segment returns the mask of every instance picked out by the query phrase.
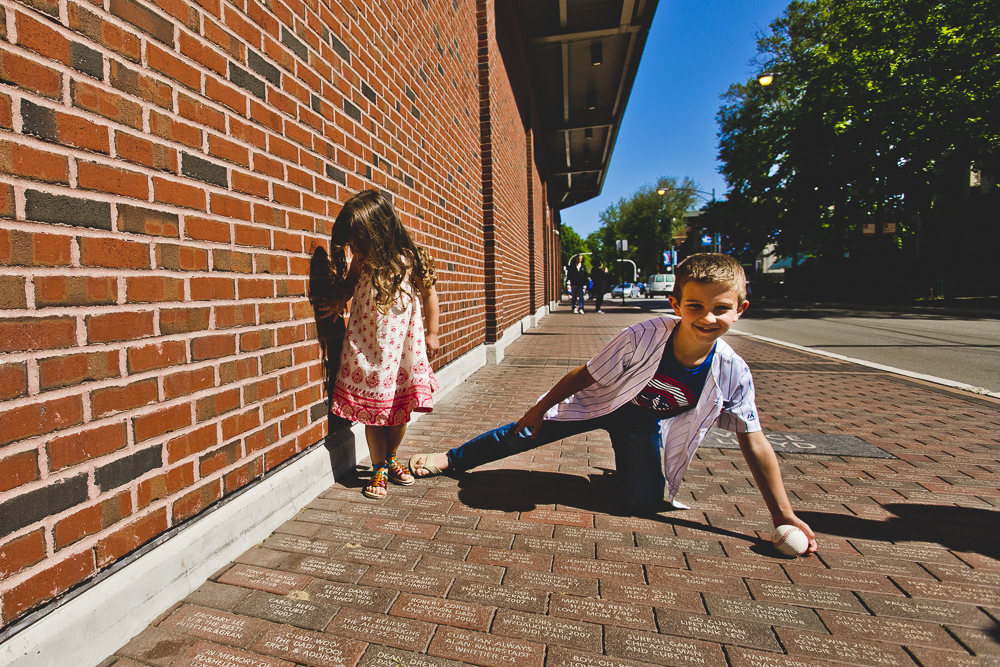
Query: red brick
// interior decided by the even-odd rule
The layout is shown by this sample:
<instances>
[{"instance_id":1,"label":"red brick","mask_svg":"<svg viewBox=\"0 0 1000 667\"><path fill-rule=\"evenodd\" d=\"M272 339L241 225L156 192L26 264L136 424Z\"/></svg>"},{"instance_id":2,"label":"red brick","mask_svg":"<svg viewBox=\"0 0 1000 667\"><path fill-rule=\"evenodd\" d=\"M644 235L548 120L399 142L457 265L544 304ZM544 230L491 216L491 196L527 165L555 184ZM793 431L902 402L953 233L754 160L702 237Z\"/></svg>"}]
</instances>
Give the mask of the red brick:
<instances>
[{"instance_id":1,"label":"red brick","mask_svg":"<svg viewBox=\"0 0 1000 667\"><path fill-rule=\"evenodd\" d=\"M224 440L229 440L241 436L254 429L260 426L260 417L257 408L253 408L247 412L229 417L222 421L222 432Z\"/></svg>"},{"instance_id":2,"label":"red brick","mask_svg":"<svg viewBox=\"0 0 1000 667\"><path fill-rule=\"evenodd\" d=\"M299 253L303 252L303 237L298 234L291 234L275 230L274 235L274 240L273 249Z\"/></svg>"},{"instance_id":3,"label":"red brick","mask_svg":"<svg viewBox=\"0 0 1000 667\"><path fill-rule=\"evenodd\" d=\"M235 244L243 246L250 246L264 248L270 247L270 234L268 230L263 228L247 225L234 225L235 237Z\"/></svg>"},{"instance_id":4,"label":"red brick","mask_svg":"<svg viewBox=\"0 0 1000 667\"><path fill-rule=\"evenodd\" d=\"M124 422L120 422L87 430L77 434L52 439L47 443L46 448L50 470L55 471L92 460L119 450L127 446L126 426Z\"/></svg>"},{"instance_id":5,"label":"red brick","mask_svg":"<svg viewBox=\"0 0 1000 667\"><path fill-rule=\"evenodd\" d=\"M274 297L274 282L270 280L242 279L238 281L238 292L240 300L247 299L268 299Z\"/></svg>"},{"instance_id":6,"label":"red brick","mask_svg":"<svg viewBox=\"0 0 1000 667\"><path fill-rule=\"evenodd\" d=\"M180 279L170 278L159 276L150 276L146 277L128 277L127 282L127 302L132 303L154 303L183 301L184 297L184 281Z\"/></svg>"},{"instance_id":7,"label":"red brick","mask_svg":"<svg viewBox=\"0 0 1000 667\"><path fill-rule=\"evenodd\" d=\"M9 184L0 184L0 218L15 218L14 195L13 187ZM2 107L0 107L0 115L2 115ZM0 96L0 101L2 101L2 96Z\"/></svg>"},{"instance_id":8,"label":"red brick","mask_svg":"<svg viewBox=\"0 0 1000 667\"><path fill-rule=\"evenodd\" d=\"M217 394L199 399L196 404L196 421L201 422L233 410L237 409L241 406L240 393L239 389L231 389Z\"/></svg>"},{"instance_id":9,"label":"red brick","mask_svg":"<svg viewBox=\"0 0 1000 667\"><path fill-rule=\"evenodd\" d=\"M0 460L0 493L10 490L39 478L38 455L34 449L13 455ZM0 574L0 579L4 575Z\"/></svg>"},{"instance_id":10,"label":"red brick","mask_svg":"<svg viewBox=\"0 0 1000 667\"><path fill-rule=\"evenodd\" d=\"M3 597L3 620L9 622L40 603L51 599L95 574L94 555L88 550L64 559L6 591Z\"/></svg>"},{"instance_id":11,"label":"red brick","mask_svg":"<svg viewBox=\"0 0 1000 667\"><path fill-rule=\"evenodd\" d=\"M228 278L192 278L190 287L191 297L192 301L221 300L233 300L235 297L235 284L233 280Z\"/></svg>"},{"instance_id":12,"label":"red brick","mask_svg":"<svg viewBox=\"0 0 1000 667\"><path fill-rule=\"evenodd\" d=\"M203 218L188 216L185 219L184 230L186 238L195 240L214 241L224 243L230 243L231 233L230 225L225 222Z\"/></svg>"},{"instance_id":13,"label":"red brick","mask_svg":"<svg viewBox=\"0 0 1000 667\"><path fill-rule=\"evenodd\" d=\"M0 50L0 81L12 84L22 89L37 93L52 99L59 99L62 92L62 79L60 73L33 60L10 52L6 50Z\"/></svg>"},{"instance_id":14,"label":"red brick","mask_svg":"<svg viewBox=\"0 0 1000 667\"><path fill-rule=\"evenodd\" d=\"M262 150L266 150L266 133L260 129L251 124L242 122L234 117L230 116L229 121L229 129L228 136L234 139L242 141L253 145Z\"/></svg>"},{"instance_id":15,"label":"red brick","mask_svg":"<svg viewBox=\"0 0 1000 667\"><path fill-rule=\"evenodd\" d=\"M0 579L5 579L29 567L42 561L46 555L46 546L43 529L39 529L33 532L10 541L0 547Z\"/></svg>"},{"instance_id":16,"label":"red brick","mask_svg":"<svg viewBox=\"0 0 1000 667\"><path fill-rule=\"evenodd\" d=\"M120 387L105 387L91 392L91 398L92 410L95 417L103 417L111 414L135 409L146 405L155 404L158 400L157 379L151 378Z\"/></svg>"},{"instance_id":17,"label":"red brick","mask_svg":"<svg viewBox=\"0 0 1000 667\"><path fill-rule=\"evenodd\" d=\"M201 73L195 68L185 63L178 58L147 41L146 56L148 65L151 69L160 73L197 92L201 90Z\"/></svg>"},{"instance_id":18,"label":"red brick","mask_svg":"<svg viewBox=\"0 0 1000 667\"><path fill-rule=\"evenodd\" d=\"M27 371L25 362L0 365L0 401L13 399L27 394Z\"/></svg>"},{"instance_id":19,"label":"red brick","mask_svg":"<svg viewBox=\"0 0 1000 667\"><path fill-rule=\"evenodd\" d=\"M0 447L13 442L71 427L83 423L83 406L80 396L67 397L23 406L0 413Z\"/></svg>"},{"instance_id":20,"label":"red brick","mask_svg":"<svg viewBox=\"0 0 1000 667\"><path fill-rule=\"evenodd\" d=\"M176 141L200 150L202 134L201 130L195 126L172 118L156 111L150 111L150 131L155 135L169 140Z\"/></svg>"},{"instance_id":21,"label":"red brick","mask_svg":"<svg viewBox=\"0 0 1000 667\"><path fill-rule=\"evenodd\" d=\"M109 129L107 124L96 123L81 117L67 114L56 111L56 118L59 140L62 144L105 154L110 153L110 146Z\"/></svg>"},{"instance_id":22,"label":"red brick","mask_svg":"<svg viewBox=\"0 0 1000 667\"><path fill-rule=\"evenodd\" d=\"M197 489L190 492L173 503L172 514L174 522L180 522L200 512L221 498L221 485L220 480L214 480Z\"/></svg>"},{"instance_id":23,"label":"red brick","mask_svg":"<svg viewBox=\"0 0 1000 667\"><path fill-rule=\"evenodd\" d=\"M189 29L193 31L197 31L199 26L199 15L196 9L188 3L181 0L154 0L156 5L185 25Z\"/></svg>"},{"instance_id":24,"label":"red brick","mask_svg":"<svg viewBox=\"0 0 1000 667\"><path fill-rule=\"evenodd\" d=\"M208 98L233 110L240 114L245 116L247 112L247 96L238 89L234 87L227 85L214 77L206 77L205 94ZM231 125L234 121L230 117Z\"/></svg>"},{"instance_id":25,"label":"red brick","mask_svg":"<svg viewBox=\"0 0 1000 667\"><path fill-rule=\"evenodd\" d=\"M71 261L71 245L72 239L69 237L9 230L0 228L0 265L41 266L68 266Z\"/></svg>"},{"instance_id":26,"label":"red brick","mask_svg":"<svg viewBox=\"0 0 1000 667\"><path fill-rule=\"evenodd\" d=\"M80 109L96 114L114 122L129 126L137 130L142 130L142 107L137 103L133 102L83 81L73 80L71 84L71 94L73 106Z\"/></svg>"},{"instance_id":27,"label":"red brick","mask_svg":"<svg viewBox=\"0 0 1000 667\"><path fill-rule=\"evenodd\" d=\"M266 199L269 195L269 186L266 180L247 174L242 173L234 170L232 173L232 187L234 191L243 193Z\"/></svg>"},{"instance_id":28,"label":"red brick","mask_svg":"<svg viewBox=\"0 0 1000 667\"><path fill-rule=\"evenodd\" d=\"M184 364L186 360L186 349L184 341L168 341L140 347L129 348L127 355L127 365L129 374L135 374Z\"/></svg>"},{"instance_id":29,"label":"red brick","mask_svg":"<svg viewBox=\"0 0 1000 667\"><path fill-rule=\"evenodd\" d=\"M216 318L216 329L223 329L247 325L257 324L256 311L252 304L243 304L245 305L223 306L215 306Z\"/></svg>"},{"instance_id":30,"label":"red brick","mask_svg":"<svg viewBox=\"0 0 1000 667\"><path fill-rule=\"evenodd\" d=\"M118 89L147 101L167 110L172 110L173 106L172 87L167 84L148 76L129 66L112 59L110 63L110 84Z\"/></svg>"},{"instance_id":31,"label":"red brick","mask_svg":"<svg viewBox=\"0 0 1000 667\"><path fill-rule=\"evenodd\" d=\"M117 279L113 277L53 276L41 276L35 279L35 304L38 309L43 307L112 305L117 303L118 291Z\"/></svg>"},{"instance_id":32,"label":"red brick","mask_svg":"<svg viewBox=\"0 0 1000 667\"><path fill-rule=\"evenodd\" d=\"M148 200L149 188L148 177L143 174L96 163L78 160L78 184L81 189L93 190L144 200Z\"/></svg>"},{"instance_id":33,"label":"red brick","mask_svg":"<svg viewBox=\"0 0 1000 667\"><path fill-rule=\"evenodd\" d=\"M236 143L213 134L209 136L209 153L223 159L240 165L247 168L249 167L249 150Z\"/></svg>"},{"instance_id":34,"label":"red brick","mask_svg":"<svg viewBox=\"0 0 1000 667\"><path fill-rule=\"evenodd\" d=\"M181 54L186 56L223 76L227 75L227 63L226 58L220 55L216 50L205 44L196 38L181 30L179 44ZM209 76L209 80L213 79Z\"/></svg>"},{"instance_id":35,"label":"red brick","mask_svg":"<svg viewBox=\"0 0 1000 667\"><path fill-rule=\"evenodd\" d=\"M95 266L116 269L150 269L149 248L148 244L103 237L97 238L85 237L80 239L81 255L81 264L85 266Z\"/></svg>"},{"instance_id":36,"label":"red brick","mask_svg":"<svg viewBox=\"0 0 1000 667\"><path fill-rule=\"evenodd\" d=\"M296 229L309 232L313 232L316 226L315 219L311 216L295 212L289 212L288 219L288 225L290 229Z\"/></svg>"},{"instance_id":37,"label":"red brick","mask_svg":"<svg viewBox=\"0 0 1000 667\"><path fill-rule=\"evenodd\" d=\"M92 344L135 340L141 338L153 335L153 312L120 312L97 316L88 316L86 320L88 336L88 342Z\"/></svg>"},{"instance_id":38,"label":"red brick","mask_svg":"<svg viewBox=\"0 0 1000 667\"><path fill-rule=\"evenodd\" d=\"M269 330L258 330L244 333L240 335L239 343L241 352L250 352L273 347L273 332Z\"/></svg>"},{"instance_id":39,"label":"red brick","mask_svg":"<svg viewBox=\"0 0 1000 667\"><path fill-rule=\"evenodd\" d=\"M65 156L47 152L31 147L3 140L0 144L0 173L51 183L69 184L68 160Z\"/></svg>"},{"instance_id":40,"label":"red brick","mask_svg":"<svg viewBox=\"0 0 1000 667\"><path fill-rule=\"evenodd\" d=\"M157 476L143 480L139 482L137 492L138 508L141 509L158 500L175 494L181 490L194 484L194 468L193 463L179 466Z\"/></svg>"},{"instance_id":41,"label":"red brick","mask_svg":"<svg viewBox=\"0 0 1000 667\"><path fill-rule=\"evenodd\" d=\"M80 510L57 522L53 530L54 550L57 551L103 529L102 520L102 509L99 503Z\"/></svg>"},{"instance_id":42,"label":"red brick","mask_svg":"<svg viewBox=\"0 0 1000 667\"><path fill-rule=\"evenodd\" d=\"M286 187L278 183L273 183L273 197L274 201L285 205L297 208L301 206L301 196L299 191L293 188Z\"/></svg>"},{"instance_id":43,"label":"red brick","mask_svg":"<svg viewBox=\"0 0 1000 667\"><path fill-rule=\"evenodd\" d=\"M236 340L234 335L228 334L206 336L195 339L191 342L191 356L193 361L200 361L228 356L230 356L236 353Z\"/></svg>"},{"instance_id":44,"label":"red brick","mask_svg":"<svg viewBox=\"0 0 1000 667\"><path fill-rule=\"evenodd\" d=\"M165 509L158 509L151 514L141 518L111 534L98 542L95 551L98 566L103 567L136 549L167 530L167 518Z\"/></svg>"},{"instance_id":45,"label":"red brick","mask_svg":"<svg viewBox=\"0 0 1000 667\"><path fill-rule=\"evenodd\" d=\"M201 478L206 478L218 471L235 464L239 461L241 453L240 448L240 444L237 440L202 456L199 460L199 474Z\"/></svg>"},{"instance_id":46,"label":"red brick","mask_svg":"<svg viewBox=\"0 0 1000 667\"><path fill-rule=\"evenodd\" d=\"M12 102L10 96L6 94L0 93L0 127L7 129L13 129L13 117ZM240 127L245 127L242 123Z\"/></svg>"},{"instance_id":47,"label":"red brick","mask_svg":"<svg viewBox=\"0 0 1000 667\"><path fill-rule=\"evenodd\" d=\"M74 2L68 2L69 24L70 28L85 35L93 41L135 62L139 62L140 56L140 39L134 34L116 26L104 20L84 7Z\"/></svg>"},{"instance_id":48,"label":"red brick","mask_svg":"<svg viewBox=\"0 0 1000 667\"><path fill-rule=\"evenodd\" d=\"M118 156L128 161L162 171L176 172L178 163L176 150L157 142L134 136L119 130L116 134L116 149Z\"/></svg>"},{"instance_id":49,"label":"red brick","mask_svg":"<svg viewBox=\"0 0 1000 667\"><path fill-rule=\"evenodd\" d=\"M42 359L38 360L39 376L39 386L42 391L77 385L87 382L120 376L118 350L111 350L104 352L80 353Z\"/></svg>"},{"instance_id":50,"label":"red brick","mask_svg":"<svg viewBox=\"0 0 1000 667\"><path fill-rule=\"evenodd\" d=\"M249 201L242 199L216 193L211 194L211 207L212 213L220 216L250 221L251 217L251 205Z\"/></svg>"},{"instance_id":51,"label":"red brick","mask_svg":"<svg viewBox=\"0 0 1000 667\"><path fill-rule=\"evenodd\" d=\"M191 247L187 245L163 244L158 244L155 251L158 268L164 268L169 270L190 271L208 271L208 253L205 249Z\"/></svg>"},{"instance_id":52,"label":"red brick","mask_svg":"<svg viewBox=\"0 0 1000 667\"><path fill-rule=\"evenodd\" d=\"M175 430L191 425L191 413L189 404L182 404L155 412L151 414L138 416L133 418L133 425L135 433L135 441L139 443Z\"/></svg>"},{"instance_id":53,"label":"red brick","mask_svg":"<svg viewBox=\"0 0 1000 667\"><path fill-rule=\"evenodd\" d=\"M153 180L154 186L154 201L162 203L171 204L181 207L206 211L206 193L202 188L173 181L154 176Z\"/></svg>"},{"instance_id":54,"label":"red brick","mask_svg":"<svg viewBox=\"0 0 1000 667\"><path fill-rule=\"evenodd\" d=\"M209 326L210 308L185 308L165 309L160 311L160 325L161 333L165 335L207 330Z\"/></svg>"},{"instance_id":55,"label":"red brick","mask_svg":"<svg viewBox=\"0 0 1000 667\"><path fill-rule=\"evenodd\" d=\"M209 366L202 369L183 371L169 375L164 378L164 396L167 400L199 391L214 386L214 370Z\"/></svg>"},{"instance_id":56,"label":"red brick","mask_svg":"<svg viewBox=\"0 0 1000 667\"><path fill-rule=\"evenodd\" d=\"M244 486L261 475L263 467L263 462L262 458L257 458L224 475L224 492L228 494Z\"/></svg>"},{"instance_id":57,"label":"red brick","mask_svg":"<svg viewBox=\"0 0 1000 667\"><path fill-rule=\"evenodd\" d=\"M58 61L65 65L69 65L69 40L50 28L47 24L38 21L28 15L17 12L15 22L18 37L17 43L22 46L37 53L46 58Z\"/></svg>"},{"instance_id":58,"label":"red brick","mask_svg":"<svg viewBox=\"0 0 1000 667\"><path fill-rule=\"evenodd\" d=\"M253 168L254 172L277 179L284 179L284 168L282 163L263 154L258 153L254 153L253 158Z\"/></svg>"},{"instance_id":59,"label":"red brick","mask_svg":"<svg viewBox=\"0 0 1000 667\"><path fill-rule=\"evenodd\" d=\"M178 113L183 117L197 124L210 127L220 132L225 132L225 114L222 112L200 101L183 94L178 94Z\"/></svg>"},{"instance_id":60,"label":"red brick","mask_svg":"<svg viewBox=\"0 0 1000 667\"><path fill-rule=\"evenodd\" d=\"M218 444L217 430L216 425L212 424L172 439L167 444L167 455L168 465L172 465L177 462L208 449Z\"/></svg>"}]
</instances>

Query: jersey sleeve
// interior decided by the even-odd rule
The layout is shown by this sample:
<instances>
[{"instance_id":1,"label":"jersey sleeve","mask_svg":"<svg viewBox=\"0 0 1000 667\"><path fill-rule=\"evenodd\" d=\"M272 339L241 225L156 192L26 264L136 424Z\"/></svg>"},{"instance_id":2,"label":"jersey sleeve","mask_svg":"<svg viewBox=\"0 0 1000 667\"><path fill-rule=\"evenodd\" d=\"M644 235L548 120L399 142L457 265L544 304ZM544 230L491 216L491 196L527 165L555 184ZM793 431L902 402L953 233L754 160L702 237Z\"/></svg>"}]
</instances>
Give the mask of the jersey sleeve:
<instances>
[{"instance_id":1,"label":"jersey sleeve","mask_svg":"<svg viewBox=\"0 0 1000 667\"><path fill-rule=\"evenodd\" d=\"M755 391L750 370L746 363L737 356L719 379L719 387L722 393L723 401L722 410L716 421L717 427L730 431L740 433L762 431L755 402Z\"/></svg>"},{"instance_id":2,"label":"jersey sleeve","mask_svg":"<svg viewBox=\"0 0 1000 667\"><path fill-rule=\"evenodd\" d=\"M635 339L636 335L631 328L625 328L598 353L588 361L586 365L588 371L595 381L596 385L603 387L614 383L623 373L630 362L635 349Z\"/></svg>"}]
</instances>

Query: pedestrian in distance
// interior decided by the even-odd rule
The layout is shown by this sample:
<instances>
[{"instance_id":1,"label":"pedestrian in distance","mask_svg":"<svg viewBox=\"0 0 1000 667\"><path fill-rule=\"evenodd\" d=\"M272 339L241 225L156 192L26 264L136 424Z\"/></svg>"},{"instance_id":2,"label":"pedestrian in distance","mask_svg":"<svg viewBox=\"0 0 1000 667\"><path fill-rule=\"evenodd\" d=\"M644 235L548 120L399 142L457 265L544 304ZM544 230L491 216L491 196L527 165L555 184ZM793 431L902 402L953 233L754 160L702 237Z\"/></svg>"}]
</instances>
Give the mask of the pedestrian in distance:
<instances>
[{"instance_id":1,"label":"pedestrian in distance","mask_svg":"<svg viewBox=\"0 0 1000 667\"><path fill-rule=\"evenodd\" d=\"M607 346L584 365L569 372L516 422L496 428L444 453L417 454L409 460L410 469L417 478L462 471L598 428L608 431L611 438L624 508L631 513L646 513L664 509L665 498L675 507L684 507L674 500L696 449L712 425L735 432L741 450L775 525L794 525L809 537L808 554L817 551L816 537L808 525L794 514L783 484L776 455L761 429L750 368L721 338L747 309L744 272L738 261L724 254L704 253L691 256L678 266L674 294L669 298L678 319L662 316L623 329Z\"/></svg>"},{"instance_id":2,"label":"pedestrian in distance","mask_svg":"<svg viewBox=\"0 0 1000 667\"><path fill-rule=\"evenodd\" d=\"M571 302L574 313L584 314L584 290L588 283L589 277L587 270L584 264L582 255L575 255L571 261L567 268L567 279L571 289Z\"/></svg>"},{"instance_id":3,"label":"pedestrian in distance","mask_svg":"<svg viewBox=\"0 0 1000 667\"><path fill-rule=\"evenodd\" d=\"M596 300L595 309L597 313L604 314L602 308L605 294L608 288L609 280L609 272L604 266L602 260L598 260L597 265L593 270L592 276L593 286L592 290Z\"/></svg>"},{"instance_id":4,"label":"pedestrian in distance","mask_svg":"<svg viewBox=\"0 0 1000 667\"><path fill-rule=\"evenodd\" d=\"M395 458L412 411L429 412L433 409L432 392L439 388L429 362L438 352L439 306L435 287L436 274L432 258L421 248L417 248L386 195L374 190L365 190L348 200L332 225L330 246L331 284L327 298L317 305L321 316L341 315L350 300L350 315L334 384L330 397L330 413L364 424L374 474L362 491L366 497L377 499L387 496L387 479L395 484L412 485L415 478Z\"/></svg>"}]
</instances>

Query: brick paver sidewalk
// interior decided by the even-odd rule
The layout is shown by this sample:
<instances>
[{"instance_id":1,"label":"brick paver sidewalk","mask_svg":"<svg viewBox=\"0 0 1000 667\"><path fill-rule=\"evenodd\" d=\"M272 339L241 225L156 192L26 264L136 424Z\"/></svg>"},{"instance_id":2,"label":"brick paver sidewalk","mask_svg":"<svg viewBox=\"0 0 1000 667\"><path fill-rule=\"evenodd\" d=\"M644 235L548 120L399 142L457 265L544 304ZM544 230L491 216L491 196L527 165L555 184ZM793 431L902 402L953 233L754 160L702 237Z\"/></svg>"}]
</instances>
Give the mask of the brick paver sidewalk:
<instances>
[{"instance_id":1,"label":"brick paver sidewalk","mask_svg":"<svg viewBox=\"0 0 1000 667\"><path fill-rule=\"evenodd\" d=\"M361 497L362 478L335 485L258 547L254 547L106 661L105 666L237 666L456 667L457 662L499 667L637 667L645 663L686 667L845 665L997 665L1000 655L1000 402L733 335L727 339L753 367L765 431L855 435L899 458L883 459L781 453L784 476L797 510L822 535L819 556L794 560L776 557L767 542L771 522L738 450L700 448L679 497L693 509L646 518L618 516L606 474L614 465L609 439L603 431L569 439L464 475L423 480L410 487L390 486L387 500L375 502ZM411 427L401 454L443 450L487 429L515 419L564 373L599 350L620 328L650 316L631 310L579 316L562 307L509 348L503 364L483 368Z\"/></svg>"}]
</instances>

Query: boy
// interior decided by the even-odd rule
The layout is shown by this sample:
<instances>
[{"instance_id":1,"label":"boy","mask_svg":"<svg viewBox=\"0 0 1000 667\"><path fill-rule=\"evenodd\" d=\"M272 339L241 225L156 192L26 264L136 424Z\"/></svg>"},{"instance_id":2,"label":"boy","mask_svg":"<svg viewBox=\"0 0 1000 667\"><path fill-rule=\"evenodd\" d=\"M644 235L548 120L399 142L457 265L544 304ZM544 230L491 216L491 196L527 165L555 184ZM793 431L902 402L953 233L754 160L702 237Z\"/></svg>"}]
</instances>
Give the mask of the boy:
<instances>
[{"instance_id":1,"label":"boy","mask_svg":"<svg viewBox=\"0 0 1000 667\"><path fill-rule=\"evenodd\" d=\"M812 529L795 516L783 486L778 461L760 426L750 368L721 338L747 309L745 274L736 259L720 253L693 254L677 267L675 289L670 301L679 320L662 316L624 329L588 363L569 372L515 423L494 429L446 453L416 455L410 459L410 468L416 477L436 476L447 470L466 471L483 464L591 430L605 429L611 437L624 504L632 511L654 511L662 504L665 489L672 504L694 452L713 423L735 432L743 455L776 525L790 524L801 528L810 539L809 554L818 548Z\"/></svg>"}]
</instances>

